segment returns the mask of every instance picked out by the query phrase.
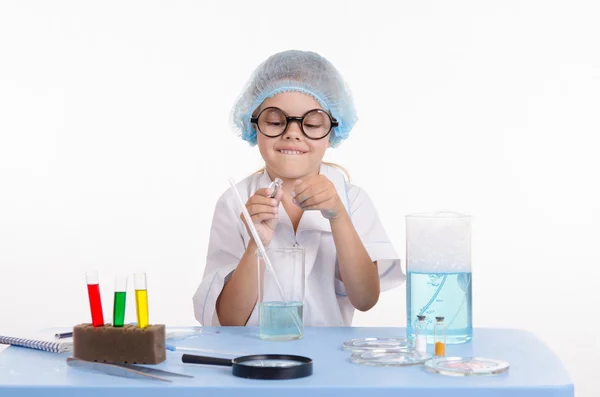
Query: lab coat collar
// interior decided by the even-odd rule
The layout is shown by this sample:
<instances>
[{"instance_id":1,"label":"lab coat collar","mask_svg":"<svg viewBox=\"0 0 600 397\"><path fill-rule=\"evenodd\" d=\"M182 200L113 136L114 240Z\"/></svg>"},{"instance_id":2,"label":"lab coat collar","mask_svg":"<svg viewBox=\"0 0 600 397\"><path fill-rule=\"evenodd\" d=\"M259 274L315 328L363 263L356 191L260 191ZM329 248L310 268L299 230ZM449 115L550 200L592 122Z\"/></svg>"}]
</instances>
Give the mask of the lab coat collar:
<instances>
[{"instance_id":1,"label":"lab coat collar","mask_svg":"<svg viewBox=\"0 0 600 397\"><path fill-rule=\"evenodd\" d=\"M321 212L317 210L311 211L305 211L302 216L297 231L297 235L303 231L312 231L331 232L330 221L322 216ZM322 163L320 167L319 173L327 177L333 184L348 213L349 211L349 206L346 185L346 181L343 174L337 168ZM279 210L280 217L279 222L286 224L293 230L290 218L285 211L281 203ZM258 188L267 188L272 181L265 169L260 179Z\"/></svg>"}]
</instances>

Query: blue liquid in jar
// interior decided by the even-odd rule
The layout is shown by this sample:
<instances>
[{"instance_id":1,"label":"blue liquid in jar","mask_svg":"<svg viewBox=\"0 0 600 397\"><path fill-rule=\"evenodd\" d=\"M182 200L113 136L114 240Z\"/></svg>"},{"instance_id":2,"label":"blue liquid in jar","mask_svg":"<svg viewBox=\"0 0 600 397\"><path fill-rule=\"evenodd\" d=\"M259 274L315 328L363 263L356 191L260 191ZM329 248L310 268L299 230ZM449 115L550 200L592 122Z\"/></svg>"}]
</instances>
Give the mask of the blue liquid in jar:
<instances>
[{"instance_id":1,"label":"blue liquid in jar","mask_svg":"<svg viewBox=\"0 0 600 397\"><path fill-rule=\"evenodd\" d=\"M414 333L414 328L418 315L425 315L427 324L427 343L433 343L433 331L436 316L443 316L446 327L446 344L453 344L464 343L472 340L472 272L464 272L447 273L442 272L409 272L407 279L407 336L412 337Z\"/></svg>"},{"instance_id":2,"label":"blue liquid in jar","mask_svg":"<svg viewBox=\"0 0 600 397\"><path fill-rule=\"evenodd\" d=\"M260 303L259 308L259 334L262 339L289 340L302 338L304 333L303 320L303 303L296 301L290 301L285 304L284 302L270 301ZM296 321L293 320L295 315Z\"/></svg>"}]
</instances>

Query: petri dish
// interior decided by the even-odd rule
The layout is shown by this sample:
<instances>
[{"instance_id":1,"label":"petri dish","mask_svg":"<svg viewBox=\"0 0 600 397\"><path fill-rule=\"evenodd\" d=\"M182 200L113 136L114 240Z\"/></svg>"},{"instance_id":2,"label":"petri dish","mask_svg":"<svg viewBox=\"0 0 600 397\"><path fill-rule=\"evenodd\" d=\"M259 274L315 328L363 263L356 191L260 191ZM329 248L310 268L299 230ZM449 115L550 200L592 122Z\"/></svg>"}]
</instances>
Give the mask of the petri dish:
<instances>
[{"instance_id":1,"label":"petri dish","mask_svg":"<svg viewBox=\"0 0 600 397\"><path fill-rule=\"evenodd\" d=\"M344 350L355 352L363 352L375 350L392 349L395 351L412 350L412 346L406 338L383 338L373 337L371 338L361 338L351 339L344 342L343 345Z\"/></svg>"},{"instance_id":2,"label":"petri dish","mask_svg":"<svg viewBox=\"0 0 600 397\"><path fill-rule=\"evenodd\" d=\"M363 365L380 366L402 366L421 365L432 357L430 354L424 354L411 350L392 352L388 350L372 350L374 351L357 352L352 354L351 358L352 362Z\"/></svg>"},{"instance_id":3,"label":"petri dish","mask_svg":"<svg viewBox=\"0 0 600 397\"><path fill-rule=\"evenodd\" d=\"M195 326L187 327L183 327L166 327L165 334L165 339L179 339L183 340L184 339L191 338L203 335L211 335L212 333L208 333L204 332L203 326Z\"/></svg>"},{"instance_id":4,"label":"petri dish","mask_svg":"<svg viewBox=\"0 0 600 397\"><path fill-rule=\"evenodd\" d=\"M509 363L505 361L501 360L478 357L442 357L438 358L432 358L424 363L424 369L431 372L449 376L486 376L497 375L506 372L509 368Z\"/></svg>"}]
</instances>

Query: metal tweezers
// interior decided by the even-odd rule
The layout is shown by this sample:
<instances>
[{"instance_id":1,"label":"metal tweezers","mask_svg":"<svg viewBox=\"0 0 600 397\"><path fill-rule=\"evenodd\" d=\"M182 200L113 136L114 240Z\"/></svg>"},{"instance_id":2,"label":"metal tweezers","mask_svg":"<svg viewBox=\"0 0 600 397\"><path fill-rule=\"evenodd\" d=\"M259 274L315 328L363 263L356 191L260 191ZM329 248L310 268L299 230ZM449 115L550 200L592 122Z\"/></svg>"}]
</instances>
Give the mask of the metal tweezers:
<instances>
[{"instance_id":1,"label":"metal tweezers","mask_svg":"<svg viewBox=\"0 0 600 397\"><path fill-rule=\"evenodd\" d=\"M87 369L96 372L117 376L129 378L137 378L150 379L168 382L172 382L171 380L166 378L166 376L190 378L194 377L188 374L176 373L166 371L132 364L106 363L94 362L83 360L72 357L67 357L67 364L71 367Z\"/></svg>"}]
</instances>

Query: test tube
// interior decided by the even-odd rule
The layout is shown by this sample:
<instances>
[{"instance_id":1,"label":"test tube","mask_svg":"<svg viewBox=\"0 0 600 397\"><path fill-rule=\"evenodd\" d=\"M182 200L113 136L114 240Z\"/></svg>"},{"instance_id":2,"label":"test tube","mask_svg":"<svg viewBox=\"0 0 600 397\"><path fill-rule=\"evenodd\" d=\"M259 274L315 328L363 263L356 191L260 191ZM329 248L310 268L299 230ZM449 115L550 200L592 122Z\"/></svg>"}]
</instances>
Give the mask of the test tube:
<instances>
[{"instance_id":1,"label":"test tube","mask_svg":"<svg viewBox=\"0 0 600 397\"><path fill-rule=\"evenodd\" d=\"M126 304L127 277L123 275L118 275L115 279L114 301L113 310L113 327L123 327L124 323Z\"/></svg>"},{"instance_id":2,"label":"test tube","mask_svg":"<svg viewBox=\"0 0 600 397\"><path fill-rule=\"evenodd\" d=\"M446 335L446 331L444 321L444 317L436 317L436 323L434 327L434 341L435 345L434 353L436 357L445 357Z\"/></svg>"},{"instance_id":3,"label":"test tube","mask_svg":"<svg viewBox=\"0 0 600 397\"><path fill-rule=\"evenodd\" d=\"M136 300L136 311L137 315L138 327L142 328L146 328L149 324L148 303L147 290L146 277L146 273L134 273L134 284Z\"/></svg>"},{"instance_id":4,"label":"test tube","mask_svg":"<svg viewBox=\"0 0 600 397\"><path fill-rule=\"evenodd\" d=\"M104 325L103 313L99 285L99 281L98 276L96 271L90 271L86 273L86 279L90 309L91 310L92 324L95 327L99 327Z\"/></svg>"}]
</instances>

